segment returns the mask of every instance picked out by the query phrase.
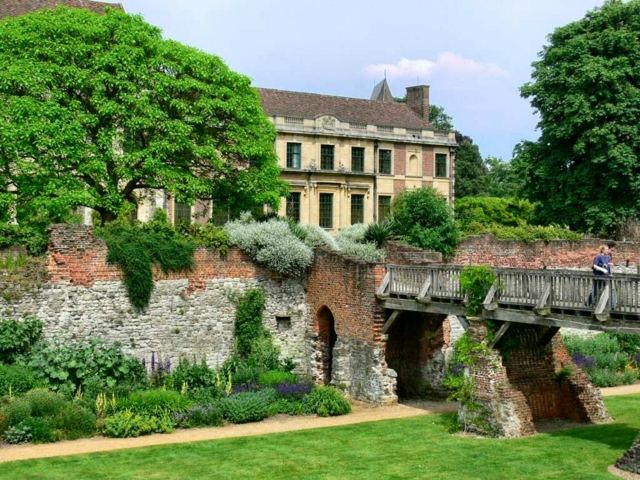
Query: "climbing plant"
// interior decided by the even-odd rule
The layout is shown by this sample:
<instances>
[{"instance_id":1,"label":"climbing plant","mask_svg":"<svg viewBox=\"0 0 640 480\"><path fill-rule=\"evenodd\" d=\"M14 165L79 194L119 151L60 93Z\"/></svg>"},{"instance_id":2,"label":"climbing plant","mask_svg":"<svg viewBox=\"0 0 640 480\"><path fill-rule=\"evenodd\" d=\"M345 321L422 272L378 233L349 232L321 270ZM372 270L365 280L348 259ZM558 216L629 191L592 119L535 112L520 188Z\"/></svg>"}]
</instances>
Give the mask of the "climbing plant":
<instances>
[{"instance_id":1,"label":"climbing plant","mask_svg":"<svg viewBox=\"0 0 640 480\"><path fill-rule=\"evenodd\" d=\"M123 221L114 222L96 231L106 241L108 249L107 261L119 265L123 272L125 285L131 304L138 310L142 310L148 305L153 287L153 274L152 267L154 263L160 266L161 270L166 273L192 269L194 265L193 255L195 248L194 242L178 234L168 223L164 212L158 210L152 220L142 226Z\"/></svg>"},{"instance_id":2,"label":"climbing plant","mask_svg":"<svg viewBox=\"0 0 640 480\"><path fill-rule=\"evenodd\" d=\"M478 265L474 266L468 266L464 268L460 275L460 285L463 291L468 297L466 310L468 315L474 316L481 315L483 308L483 302L490 288L496 280L496 276L489 266L483 265Z\"/></svg>"}]
</instances>

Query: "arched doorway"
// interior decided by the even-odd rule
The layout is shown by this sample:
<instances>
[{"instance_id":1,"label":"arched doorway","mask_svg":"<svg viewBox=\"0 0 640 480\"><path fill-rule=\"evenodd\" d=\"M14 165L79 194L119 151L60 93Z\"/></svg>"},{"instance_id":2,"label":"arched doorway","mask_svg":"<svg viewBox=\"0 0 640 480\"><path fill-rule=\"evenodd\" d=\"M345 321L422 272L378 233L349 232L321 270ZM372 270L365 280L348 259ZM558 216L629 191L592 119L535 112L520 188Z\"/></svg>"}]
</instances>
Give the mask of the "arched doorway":
<instances>
[{"instance_id":1,"label":"arched doorway","mask_svg":"<svg viewBox=\"0 0 640 480\"><path fill-rule=\"evenodd\" d=\"M321 371L321 381L326 385L331 382L332 374L333 350L336 343L337 337L335 330L335 322L333 314L328 307L324 306L318 312L317 316L318 338L318 350L320 355Z\"/></svg>"}]
</instances>

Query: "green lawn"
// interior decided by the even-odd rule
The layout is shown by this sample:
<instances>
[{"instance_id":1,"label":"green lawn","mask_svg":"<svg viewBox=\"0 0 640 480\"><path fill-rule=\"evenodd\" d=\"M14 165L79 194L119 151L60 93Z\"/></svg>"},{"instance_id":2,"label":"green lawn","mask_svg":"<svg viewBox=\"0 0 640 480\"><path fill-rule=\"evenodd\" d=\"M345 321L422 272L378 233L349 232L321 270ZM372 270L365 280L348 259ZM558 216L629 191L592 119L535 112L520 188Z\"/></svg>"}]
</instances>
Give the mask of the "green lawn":
<instances>
[{"instance_id":1,"label":"green lawn","mask_svg":"<svg viewBox=\"0 0 640 480\"><path fill-rule=\"evenodd\" d=\"M616 419L614 424L584 427L522 439L504 440L470 438L446 434L446 425L449 415L436 415L282 434L138 449L115 452L0 464L0 479L61 479L65 480L86 479L251 479L503 479L613 479L606 469L630 446L640 427L640 395L608 398L607 404Z\"/></svg>"}]
</instances>

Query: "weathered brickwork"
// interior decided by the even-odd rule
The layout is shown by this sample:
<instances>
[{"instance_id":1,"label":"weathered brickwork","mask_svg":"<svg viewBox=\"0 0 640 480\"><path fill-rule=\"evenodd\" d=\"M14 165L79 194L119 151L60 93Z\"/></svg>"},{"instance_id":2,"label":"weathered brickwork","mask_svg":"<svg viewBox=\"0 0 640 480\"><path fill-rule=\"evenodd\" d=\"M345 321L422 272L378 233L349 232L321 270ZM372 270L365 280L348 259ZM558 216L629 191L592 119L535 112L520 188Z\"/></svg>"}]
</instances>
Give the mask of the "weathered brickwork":
<instances>
[{"instance_id":1,"label":"weathered brickwork","mask_svg":"<svg viewBox=\"0 0 640 480\"><path fill-rule=\"evenodd\" d=\"M616 467L620 468L620 469L640 475L640 435L634 443L630 448L616 463Z\"/></svg>"},{"instance_id":2,"label":"weathered brickwork","mask_svg":"<svg viewBox=\"0 0 640 480\"><path fill-rule=\"evenodd\" d=\"M406 145L395 143L394 146L393 170L395 175L406 175L406 166L407 158ZM404 184L404 180L402 183Z\"/></svg>"},{"instance_id":3,"label":"weathered brickwork","mask_svg":"<svg viewBox=\"0 0 640 480\"><path fill-rule=\"evenodd\" d=\"M483 417L475 429L481 433L491 433L507 437L517 437L535 433L537 421L548 419L564 419L580 422L602 423L610 420L599 391L590 382L586 374L571 361L560 335L556 333L548 344L542 341L546 327L523 325L513 325L494 350L490 349L470 368L476 400L482 407ZM473 339L480 341L486 337L486 327L482 322L472 321L470 331ZM461 417L472 423L477 412L471 412L462 408Z\"/></svg>"},{"instance_id":4,"label":"weathered brickwork","mask_svg":"<svg viewBox=\"0 0 640 480\"><path fill-rule=\"evenodd\" d=\"M450 262L456 264L485 264L497 267L518 268L590 268L599 246L608 242L604 240L592 239L577 241L545 241L527 242L497 239L491 235L483 235L465 239L458 246L454 257ZM640 263L640 242L616 242L616 250L614 256L614 263L619 266L628 266L632 272L636 272Z\"/></svg>"},{"instance_id":5,"label":"weathered brickwork","mask_svg":"<svg viewBox=\"0 0 640 480\"><path fill-rule=\"evenodd\" d=\"M385 320L385 313L376 300L375 293L385 274L384 265L366 263L347 258L337 253L324 250L318 250L309 277L307 298L310 312L310 329L312 333L312 344L317 345L315 352L324 351L324 342L320 338L320 314L325 315L326 309L330 311L335 323L336 343L333 352L331 374L331 383L344 386L349 394L355 398L381 403L395 401L395 373L388 368L384 357L385 339L380 332ZM323 358L321 354L316 356L312 364L314 379L325 378Z\"/></svg>"},{"instance_id":6,"label":"weathered brickwork","mask_svg":"<svg viewBox=\"0 0 640 480\"><path fill-rule=\"evenodd\" d=\"M388 264L405 265L422 265L442 262L442 254L438 252L429 250L425 250L396 241L389 241L385 243L386 260Z\"/></svg>"}]
</instances>

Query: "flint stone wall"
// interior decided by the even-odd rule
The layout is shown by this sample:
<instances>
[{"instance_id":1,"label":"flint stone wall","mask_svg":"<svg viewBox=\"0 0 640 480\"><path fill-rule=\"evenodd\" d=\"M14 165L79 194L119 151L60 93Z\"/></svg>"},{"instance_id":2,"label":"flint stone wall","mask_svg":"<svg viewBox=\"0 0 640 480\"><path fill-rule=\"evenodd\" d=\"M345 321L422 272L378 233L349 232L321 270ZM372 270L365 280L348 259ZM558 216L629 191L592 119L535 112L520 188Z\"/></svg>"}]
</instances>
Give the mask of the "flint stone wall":
<instances>
[{"instance_id":1,"label":"flint stone wall","mask_svg":"<svg viewBox=\"0 0 640 480\"><path fill-rule=\"evenodd\" d=\"M616 462L616 466L622 470L623 470L637 474L640 474L640 436L638 436L635 442L625 454Z\"/></svg>"},{"instance_id":2,"label":"flint stone wall","mask_svg":"<svg viewBox=\"0 0 640 480\"><path fill-rule=\"evenodd\" d=\"M175 364L181 358L196 360L205 359L210 366L219 367L233 350L234 298L249 288L260 285L267 295L264 321L284 357L289 357L299 364L300 373L309 373L310 364L305 345L308 311L306 296L306 279L281 278L257 266L239 250L233 248L224 259L218 253L200 249L195 253L196 267L193 271L164 275L157 270L154 274L155 285L148 308L138 313L130 304L120 270L106 262L106 244L92 235L90 227L71 225L52 226L46 270L49 279L38 287L15 298L0 297L0 311L5 316L20 318L35 315L43 321L45 338L61 341L80 341L97 338L109 343L119 342L124 350L141 359L150 359L152 353Z\"/></svg>"}]
</instances>

